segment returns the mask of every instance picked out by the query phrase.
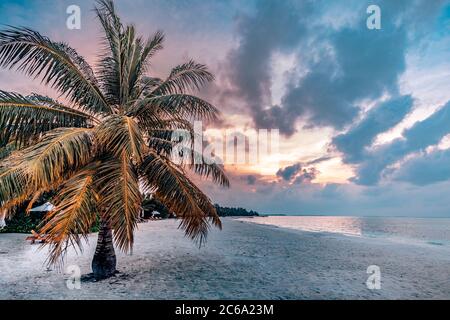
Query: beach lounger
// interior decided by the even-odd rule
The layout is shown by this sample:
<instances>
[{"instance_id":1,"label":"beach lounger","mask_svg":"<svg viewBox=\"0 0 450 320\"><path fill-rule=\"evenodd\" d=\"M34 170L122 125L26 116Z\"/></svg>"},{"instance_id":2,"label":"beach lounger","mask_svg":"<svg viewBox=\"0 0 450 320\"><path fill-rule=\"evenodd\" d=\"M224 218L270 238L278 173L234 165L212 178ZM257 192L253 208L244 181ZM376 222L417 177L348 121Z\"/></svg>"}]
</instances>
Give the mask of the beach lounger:
<instances>
[{"instance_id":1,"label":"beach lounger","mask_svg":"<svg viewBox=\"0 0 450 320\"><path fill-rule=\"evenodd\" d=\"M31 244L33 244L37 241L39 241L41 243L45 243L47 238L47 236L45 235L40 235L36 232L33 230L31 231L32 235L27 237L26 240L29 241L27 240L31 241Z\"/></svg>"}]
</instances>

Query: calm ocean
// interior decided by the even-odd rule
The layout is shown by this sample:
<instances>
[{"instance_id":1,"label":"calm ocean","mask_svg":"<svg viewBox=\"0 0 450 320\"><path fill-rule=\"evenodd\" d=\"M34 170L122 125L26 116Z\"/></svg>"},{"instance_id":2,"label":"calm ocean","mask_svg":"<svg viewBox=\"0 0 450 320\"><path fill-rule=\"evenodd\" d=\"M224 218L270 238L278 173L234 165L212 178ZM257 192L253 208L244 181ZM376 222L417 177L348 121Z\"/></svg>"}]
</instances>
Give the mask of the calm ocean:
<instances>
[{"instance_id":1,"label":"calm ocean","mask_svg":"<svg viewBox=\"0 0 450 320\"><path fill-rule=\"evenodd\" d=\"M271 225L279 227L312 232L323 232L341 234L349 236L368 237L380 237L403 241L413 240L436 245L450 245L450 218L415 218L397 217L393 218L389 217L354 217L332 216L269 216L265 217L241 218L238 220L261 224Z\"/></svg>"}]
</instances>

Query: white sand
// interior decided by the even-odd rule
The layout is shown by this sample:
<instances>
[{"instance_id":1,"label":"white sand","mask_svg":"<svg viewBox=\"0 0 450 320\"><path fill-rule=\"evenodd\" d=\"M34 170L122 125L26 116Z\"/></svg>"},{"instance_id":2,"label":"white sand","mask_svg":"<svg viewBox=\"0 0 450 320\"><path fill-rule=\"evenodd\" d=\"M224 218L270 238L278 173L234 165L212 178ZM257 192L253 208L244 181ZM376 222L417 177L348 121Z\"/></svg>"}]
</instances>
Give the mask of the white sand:
<instances>
[{"instance_id":1,"label":"white sand","mask_svg":"<svg viewBox=\"0 0 450 320\"><path fill-rule=\"evenodd\" d=\"M38 245L31 245L24 241L26 235L12 234L0 234L0 299L181 299L383 299L450 298L450 249L444 246L397 243L379 239L369 239L326 234L302 232L243 222L224 218L224 230L211 232L207 245L200 250L177 229L177 222L172 220L151 222L139 225L133 256L118 253L118 268L121 273L117 276L97 283L82 281L80 290L69 290L66 286L66 275L53 271L47 271L43 265L45 258L45 250L38 251ZM96 235L92 235L90 244L81 256L71 254L66 265L79 264L83 273L89 273ZM365 283L367 279L366 269L370 265L378 265L381 269L382 279L381 290L368 290Z\"/></svg>"}]
</instances>

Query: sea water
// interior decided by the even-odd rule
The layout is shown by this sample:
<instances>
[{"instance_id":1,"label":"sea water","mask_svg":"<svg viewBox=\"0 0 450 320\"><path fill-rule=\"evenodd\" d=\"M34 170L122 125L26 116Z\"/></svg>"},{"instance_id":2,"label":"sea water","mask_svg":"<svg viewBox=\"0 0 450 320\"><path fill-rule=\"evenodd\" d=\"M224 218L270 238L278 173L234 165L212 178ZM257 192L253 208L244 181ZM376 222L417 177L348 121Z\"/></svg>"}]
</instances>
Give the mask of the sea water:
<instances>
[{"instance_id":1,"label":"sea water","mask_svg":"<svg viewBox=\"0 0 450 320\"><path fill-rule=\"evenodd\" d=\"M334 216L263 216L262 217L242 218L238 219L242 221L275 226L282 228L286 228L310 232L319 232L339 234L348 236L367 237L378 238L376 237L388 238L399 241L414 241L423 242L434 245L450 245L450 218L420 218L398 217L356 217Z\"/></svg>"}]
</instances>

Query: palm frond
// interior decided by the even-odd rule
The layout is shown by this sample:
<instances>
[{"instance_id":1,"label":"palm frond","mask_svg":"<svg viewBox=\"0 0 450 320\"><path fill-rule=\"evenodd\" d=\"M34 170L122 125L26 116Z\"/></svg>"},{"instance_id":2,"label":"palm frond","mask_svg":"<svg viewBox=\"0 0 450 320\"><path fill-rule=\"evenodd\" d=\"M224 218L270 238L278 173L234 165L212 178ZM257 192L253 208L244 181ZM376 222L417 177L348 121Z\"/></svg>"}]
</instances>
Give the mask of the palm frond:
<instances>
[{"instance_id":1,"label":"palm frond","mask_svg":"<svg viewBox=\"0 0 450 320\"><path fill-rule=\"evenodd\" d=\"M136 36L135 28L132 25L124 26L117 15L113 1L103 0L98 2L96 12L105 32L105 39L108 47L100 63L99 71L101 76L100 79L109 102L121 108L125 107L138 98L141 93L139 84L142 77L146 70L149 60L158 50L162 49L162 44L164 37L162 33L158 32L144 43L141 37Z\"/></svg>"},{"instance_id":2,"label":"palm frond","mask_svg":"<svg viewBox=\"0 0 450 320\"><path fill-rule=\"evenodd\" d=\"M1 147L0 148L0 160L2 160L8 157L12 152L16 150L16 144L14 143L7 143L5 146Z\"/></svg>"},{"instance_id":3,"label":"palm frond","mask_svg":"<svg viewBox=\"0 0 450 320\"><path fill-rule=\"evenodd\" d=\"M43 101L44 97L25 97L20 94L0 91L0 133L7 142L13 140L17 145L22 145L29 140L37 137L41 134L56 128L65 127L89 127L91 117L87 115L63 106L62 104L50 103L51 100Z\"/></svg>"},{"instance_id":4,"label":"palm frond","mask_svg":"<svg viewBox=\"0 0 450 320\"><path fill-rule=\"evenodd\" d=\"M26 148L21 151L22 165L25 166L27 171L30 176L32 185L37 189L44 188L52 185L65 177L72 172L89 163L94 156L94 138L93 129L75 128L63 128L56 129L46 134L40 142L33 146Z\"/></svg>"},{"instance_id":5,"label":"palm frond","mask_svg":"<svg viewBox=\"0 0 450 320\"><path fill-rule=\"evenodd\" d=\"M105 40L106 46L104 55L100 62L98 71L99 73L99 79L107 100L111 104L116 106L120 105L121 90L121 81L123 78L122 71L123 61L122 63L123 53L123 25L116 13L113 1L105 0L99 0L95 9L98 18L105 32Z\"/></svg>"},{"instance_id":6,"label":"palm frond","mask_svg":"<svg viewBox=\"0 0 450 320\"><path fill-rule=\"evenodd\" d=\"M163 80L159 78L146 76L141 77L140 86L140 95L137 97L140 98L142 94L142 96L149 96L154 89L159 86L163 83Z\"/></svg>"},{"instance_id":7,"label":"palm frond","mask_svg":"<svg viewBox=\"0 0 450 320\"><path fill-rule=\"evenodd\" d=\"M46 215L40 232L46 234L48 242L44 245L50 245L50 254L47 261L51 265L60 265L63 260L69 246L82 249L82 237L86 240L91 228L96 221L98 200L94 187L94 171L90 170L83 170L72 177L63 184L60 192L57 197L53 199L54 209Z\"/></svg>"},{"instance_id":8,"label":"palm frond","mask_svg":"<svg viewBox=\"0 0 450 320\"><path fill-rule=\"evenodd\" d=\"M108 118L97 128L96 135L100 145L105 151L112 153L117 157L120 157L124 151L128 158L133 159L139 164L142 160L142 153L145 147L144 139L137 123L130 117L119 115L113 115Z\"/></svg>"},{"instance_id":9,"label":"palm frond","mask_svg":"<svg viewBox=\"0 0 450 320\"><path fill-rule=\"evenodd\" d=\"M202 64L199 64L192 60L188 62L180 65L173 68L168 78L152 91L151 95L156 96L174 94L180 94L184 93L188 90L198 90L208 83L214 80L213 74L209 72L206 66Z\"/></svg>"},{"instance_id":10,"label":"palm frond","mask_svg":"<svg viewBox=\"0 0 450 320\"><path fill-rule=\"evenodd\" d=\"M142 196L139 187L138 175L125 152L118 158L105 159L98 168L96 176L96 183L99 190L98 192L100 199L99 205L114 232L114 239L119 248L126 252L132 250L134 239L134 231L137 225L142 204Z\"/></svg>"},{"instance_id":11,"label":"palm frond","mask_svg":"<svg viewBox=\"0 0 450 320\"><path fill-rule=\"evenodd\" d=\"M217 120L219 111L210 103L196 96L185 94L169 94L167 95L163 95L145 98L138 101L128 114L137 117L145 116L149 113L155 113L155 111L161 111L172 117L176 116L183 119L194 119Z\"/></svg>"},{"instance_id":12,"label":"palm frond","mask_svg":"<svg viewBox=\"0 0 450 320\"><path fill-rule=\"evenodd\" d=\"M177 214L181 219L180 227L185 230L186 235L202 244L206 237L209 230L209 221L219 228L221 227L221 223L215 208L208 197L197 187L192 183L183 170L172 163L169 159L150 151L150 153L141 166L141 171L143 179L143 183L147 192L151 192L171 210Z\"/></svg>"},{"instance_id":13,"label":"palm frond","mask_svg":"<svg viewBox=\"0 0 450 320\"><path fill-rule=\"evenodd\" d=\"M230 185L229 179L227 177L222 166L216 163L211 159L200 154L192 150L187 150L188 153L191 154L192 159L186 166L190 169L196 174L200 176L208 178L211 177L212 181L217 184L224 187L229 187Z\"/></svg>"},{"instance_id":14,"label":"palm frond","mask_svg":"<svg viewBox=\"0 0 450 320\"><path fill-rule=\"evenodd\" d=\"M171 153L172 149L179 141L173 141L182 133L189 137L192 142L188 145L193 148L194 144L194 139L204 139L199 134L195 132L191 122L181 119L176 118L167 120L158 118L159 120L155 122L151 121L139 121L138 125L140 126L143 131L147 133L147 139L149 147L163 151L168 155Z\"/></svg>"},{"instance_id":15,"label":"palm frond","mask_svg":"<svg viewBox=\"0 0 450 320\"><path fill-rule=\"evenodd\" d=\"M0 203L3 209L7 207L12 207L17 204L23 202L29 194L29 189L28 178L26 170L19 164L14 164L4 161L3 160L0 169Z\"/></svg>"},{"instance_id":16,"label":"palm frond","mask_svg":"<svg viewBox=\"0 0 450 320\"><path fill-rule=\"evenodd\" d=\"M150 58L158 51L162 49L162 44L164 37L163 33L159 31L144 44L143 43L142 38L138 37L134 41L129 32L127 33L127 54L128 58L123 60L130 62L126 65L127 69L127 82L126 87L129 88L126 97L123 97L123 103L130 105L139 98L142 93L142 87L139 85L142 83L142 79L148 67ZM133 26L128 28L127 30L134 30Z\"/></svg>"},{"instance_id":17,"label":"palm frond","mask_svg":"<svg viewBox=\"0 0 450 320\"><path fill-rule=\"evenodd\" d=\"M13 69L14 68L34 78L40 78L44 84L49 85L68 97L72 102L76 103L87 112L94 113L110 113L111 110L99 88L97 80L92 70L88 64L74 49L63 43L53 42L48 38L28 28L18 28L12 27L0 32L0 67Z\"/></svg>"},{"instance_id":18,"label":"palm frond","mask_svg":"<svg viewBox=\"0 0 450 320\"><path fill-rule=\"evenodd\" d=\"M46 105L52 108L69 112L77 114L84 118L85 118L97 123L101 121L92 115L84 112L75 107L70 107L65 105L61 102L57 100L50 98L51 97L41 95L36 93L32 93L32 94L27 96L26 98L41 104Z\"/></svg>"},{"instance_id":19,"label":"palm frond","mask_svg":"<svg viewBox=\"0 0 450 320\"><path fill-rule=\"evenodd\" d=\"M93 133L91 129L77 128L61 128L48 132L37 144L15 152L2 161L0 168L0 202L10 207L20 204L29 198L37 192L42 192L52 190L62 183L80 168L86 165L94 155L93 142Z\"/></svg>"},{"instance_id":20,"label":"palm frond","mask_svg":"<svg viewBox=\"0 0 450 320\"><path fill-rule=\"evenodd\" d=\"M149 62L149 59L153 57L157 52L163 49L163 45L164 39L165 37L163 32L161 31L157 31L154 35L147 40L142 51L140 64L141 62L142 73L148 70L146 68Z\"/></svg>"},{"instance_id":21,"label":"palm frond","mask_svg":"<svg viewBox=\"0 0 450 320\"><path fill-rule=\"evenodd\" d=\"M113 1L107 0L99 0L95 9L96 13L105 33L105 39L106 47L98 69L100 75L99 77L101 85L109 103L118 107L123 107L123 97L125 92L129 92L128 84L124 80L127 76L125 66L129 57L126 53L128 39L123 25L117 14Z\"/></svg>"},{"instance_id":22,"label":"palm frond","mask_svg":"<svg viewBox=\"0 0 450 320\"><path fill-rule=\"evenodd\" d=\"M159 137L153 136L148 138L149 147L153 149L157 154L161 154L168 157L175 157L179 166L192 170L197 175L207 178L210 178L215 183L224 187L229 187L230 183L224 171L223 166L219 165L212 159L203 155L192 148L193 144L189 145L181 144L179 142L171 140L171 131L163 132L164 136ZM175 155L173 153L178 152L179 154Z\"/></svg>"}]
</instances>

